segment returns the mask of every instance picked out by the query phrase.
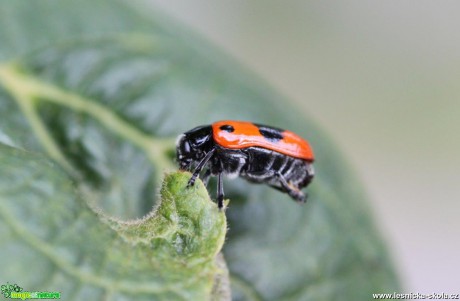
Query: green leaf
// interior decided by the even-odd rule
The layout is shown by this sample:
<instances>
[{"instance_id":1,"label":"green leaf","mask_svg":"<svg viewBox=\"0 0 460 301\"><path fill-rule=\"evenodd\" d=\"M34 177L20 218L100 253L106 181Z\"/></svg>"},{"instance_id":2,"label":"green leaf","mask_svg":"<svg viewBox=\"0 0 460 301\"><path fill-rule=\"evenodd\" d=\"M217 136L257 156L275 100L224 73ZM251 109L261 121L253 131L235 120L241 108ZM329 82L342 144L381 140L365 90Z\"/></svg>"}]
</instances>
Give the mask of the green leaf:
<instances>
[{"instance_id":1,"label":"green leaf","mask_svg":"<svg viewBox=\"0 0 460 301\"><path fill-rule=\"evenodd\" d=\"M14 281L26 291L53 289L62 292L62 298L66 300L100 299L117 300L207 300L211 294L215 277L223 273L216 263L216 256L222 246L226 230L225 215L210 201L205 187L199 182L193 188L185 189L190 173L175 173L166 176L161 191L162 200L158 208L142 219L124 222L111 218L88 206L85 193L80 193L65 173L53 163L39 155L0 144L0 220L2 255L0 259L2 285Z\"/></svg>"},{"instance_id":2,"label":"green leaf","mask_svg":"<svg viewBox=\"0 0 460 301\"><path fill-rule=\"evenodd\" d=\"M1 147L3 162L13 164L7 173L0 170L6 188L22 182L31 172L28 182L8 195L3 212L27 210L49 206L32 220L43 228L27 221L17 223L28 237L51 225L48 221L68 207L71 221L81 209L89 224L78 222L67 230L64 221L54 229L57 238L69 231L75 231L64 239L62 247L51 237L39 236L52 252L60 252L73 263L76 270L94 271L83 256L71 257L75 254L95 254L96 262L115 261L125 254L133 254L126 264L113 269L126 272L118 281L147 280L149 272L160 295L181 284L186 275L192 277L189 288L197 301L210 292L212 279L221 284L214 287L214 298L227 298L225 261L219 260L217 270L213 260L225 236L209 236L202 246L193 250L176 248L174 243L197 239L205 233L184 231L184 237L168 236L163 243L153 239L149 248L128 245L112 251L127 242L145 243L150 230L141 234L135 228L123 227L151 213L164 171L174 170L174 140L177 135L196 126L221 119L251 120L293 130L309 140L315 149L317 175L309 189L309 201L304 207L294 203L286 195L262 185L251 185L239 179L225 182L225 191L230 203L226 213L230 229L223 249L230 274L233 300L365 300L374 292L398 290L398 284L383 242L373 224L361 187L334 145L320 129L295 107L252 74L203 41L161 16L125 1L65 1L43 0L39 1L0 1L0 142L28 151ZM28 273L20 273L22 258L31 263L38 250L19 237L9 225L0 229L0 239L14 246L1 245L0 257L5 258L0 266L11 274L0 272L1 281L17 282L27 288L54 289L81 297L105 289L70 275L54 262L40 260L28 266ZM195 254L187 259L181 254L183 269L156 281L155 275L162 275L162 264L178 267L174 262L178 251ZM161 266L137 264L132 260L152 256L150 247L159 249ZM196 228L199 223L211 223L211 217L200 216L191 224L180 226ZM172 233L158 224L148 223L152 233ZM200 209L192 206L180 214L188 215ZM9 176L15 169L24 176L16 178ZM223 220L217 220L217 230L225 225ZM8 216L2 213L0 222L5 223ZM202 271L193 278L195 266ZM46 157L62 168L54 167ZM175 193L192 193L183 189ZM183 295L168 295L174 299ZM91 208L99 208L96 215ZM214 190L214 181L208 187Z\"/></svg>"}]
</instances>

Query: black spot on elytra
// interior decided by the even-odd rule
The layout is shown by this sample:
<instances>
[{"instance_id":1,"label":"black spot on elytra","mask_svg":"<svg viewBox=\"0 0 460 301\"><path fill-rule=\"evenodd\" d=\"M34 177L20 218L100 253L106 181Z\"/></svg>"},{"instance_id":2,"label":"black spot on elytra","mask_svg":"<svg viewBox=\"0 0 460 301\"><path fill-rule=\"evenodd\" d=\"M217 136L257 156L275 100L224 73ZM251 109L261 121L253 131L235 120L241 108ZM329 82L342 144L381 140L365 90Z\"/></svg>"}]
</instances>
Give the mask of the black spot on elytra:
<instances>
[{"instance_id":1,"label":"black spot on elytra","mask_svg":"<svg viewBox=\"0 0 460 301\"><path fill-rule=\"evenodd\" d=\"M220 125L220 130L222 130L230 133L233 132L234 132L234 127L230 125L222 125L221 127Z\"/></svg>"},{"instance_id":2,"label":"black spot on elytra","mask_svg":"<svg viewBox=\"0 0 460 301\"><path fill-rule=\"evenodd\" d=\"M255 124L259 127L259 131L261 135L271 142L278 142L278 141L283 139L284 138L282 134L283 130L276 128L259 125Z\"/></svg>"}]
</instances>

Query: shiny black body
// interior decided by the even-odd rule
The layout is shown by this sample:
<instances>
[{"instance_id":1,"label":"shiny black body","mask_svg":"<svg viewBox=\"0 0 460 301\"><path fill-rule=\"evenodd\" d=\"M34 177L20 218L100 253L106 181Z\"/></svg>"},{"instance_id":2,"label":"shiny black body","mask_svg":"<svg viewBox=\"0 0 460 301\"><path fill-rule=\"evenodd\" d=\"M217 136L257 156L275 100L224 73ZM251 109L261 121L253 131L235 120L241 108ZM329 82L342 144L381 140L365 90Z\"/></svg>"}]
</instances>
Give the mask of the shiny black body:
<instances>
[{"instance_id":1,"label":"shiny black body","mask_svg":"<svg viewBox=\"0 0 460 301\"><path fill-rule=\"evenodd\" d=\"M295 200L302 203L306 201L306 196L300 189L308 185L311 181L314 175L312 163L302 159L291 157L269 149L258 147L251 147L240 149L231 149L223 147L214 142L212 134L212 127L209 125L195 128L179 136L177 143L177 159L181 169L194 170L193 175L189 182L189 186L193 185L200 172L204 169L205 172L201 179L206 183L210 175L218 176L218 188L217 199L219 208L223 208L223 201L224 195L222 181L222 173L231 176L239 176L255 183L265 183L279 190L289 194Z\"/></svg>"}]
</instances>

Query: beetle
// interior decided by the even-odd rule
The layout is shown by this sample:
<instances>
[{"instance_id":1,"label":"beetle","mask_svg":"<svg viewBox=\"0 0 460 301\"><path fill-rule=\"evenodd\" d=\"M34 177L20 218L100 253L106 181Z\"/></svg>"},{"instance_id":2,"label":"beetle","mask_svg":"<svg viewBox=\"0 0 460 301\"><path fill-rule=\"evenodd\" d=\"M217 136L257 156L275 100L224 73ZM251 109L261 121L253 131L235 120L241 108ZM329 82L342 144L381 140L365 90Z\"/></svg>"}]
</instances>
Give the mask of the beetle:
<instances>
[{"instance_id":1,"label":"beetle","mask_svg":"<svg viewBox=\"0 0 460 301\"><path fill-rule=\"evenodd\" d=\"M314 170L313 166L314 156L313 151L309 143L293 132L265 125L245 121L223 120L215 122L210 125L204 125L196 127L180 135L176 143L176 155L180 170L193 170L192 176L188 182L187 187L193 186L201 171L205 170L202 179L206 186L210 176L217 176L218 181L217 188L217 201L219 209L223 208L224 191L222 178L223 174L233 177L239 176L251 182L258 183L265 183L274 188L288 194L291 198L300 203L305 203L308 196L300 190L311 182L314 176Z\"/></svg>"}]
</instances>

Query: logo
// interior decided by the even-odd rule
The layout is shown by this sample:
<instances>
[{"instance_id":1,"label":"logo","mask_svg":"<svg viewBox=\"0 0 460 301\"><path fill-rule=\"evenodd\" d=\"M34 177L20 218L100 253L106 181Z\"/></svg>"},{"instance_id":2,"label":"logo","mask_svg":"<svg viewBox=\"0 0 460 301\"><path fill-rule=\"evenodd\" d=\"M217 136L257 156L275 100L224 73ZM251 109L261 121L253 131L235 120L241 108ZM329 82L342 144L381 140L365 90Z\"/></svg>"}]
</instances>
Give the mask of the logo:
<instances>
[{"instance_id":1,"label":"logo","mask_svg":"<svg viewBox=\"0 0 460 301\"><path fill-rule=\"evenodd\" d=\"M5 298L16 299L26 300L27 299L60 299L61 295L60 292L51 292L37 291L33 292L29 291L23 291L23 289L16 284L11 284L7 283L6 285L0 285L1 293Z\"/></svg>"}]
</instances>

